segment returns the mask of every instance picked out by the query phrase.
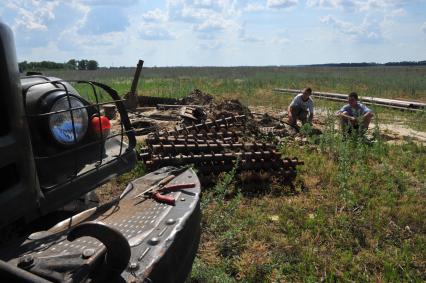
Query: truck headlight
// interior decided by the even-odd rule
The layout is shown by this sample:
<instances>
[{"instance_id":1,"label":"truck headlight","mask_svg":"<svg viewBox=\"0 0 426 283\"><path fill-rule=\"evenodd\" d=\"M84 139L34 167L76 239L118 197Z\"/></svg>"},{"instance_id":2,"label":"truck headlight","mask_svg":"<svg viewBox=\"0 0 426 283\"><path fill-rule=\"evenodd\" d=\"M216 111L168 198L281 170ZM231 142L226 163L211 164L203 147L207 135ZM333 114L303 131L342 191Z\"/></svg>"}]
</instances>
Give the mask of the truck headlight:
<instances>
[{"instance_id":1,"label":"truck headlight","mask_svg":"<svg viewBox=\"0 0 426 283\"><path fill-rule=\"evenodd\" d=\"M73 145L79 142L86 134L88 127L88 113L85 107L79 109L66 111L58 113L52 114L48 117L49 128L54 139L59 143L63 145ZM70 103L72 108L84 107L83 102L74 96L69 96L69 102L67 97L63 97L57 100L52 106L50 112L66 110L70 109Z\"/></svg>"}]
</instances>

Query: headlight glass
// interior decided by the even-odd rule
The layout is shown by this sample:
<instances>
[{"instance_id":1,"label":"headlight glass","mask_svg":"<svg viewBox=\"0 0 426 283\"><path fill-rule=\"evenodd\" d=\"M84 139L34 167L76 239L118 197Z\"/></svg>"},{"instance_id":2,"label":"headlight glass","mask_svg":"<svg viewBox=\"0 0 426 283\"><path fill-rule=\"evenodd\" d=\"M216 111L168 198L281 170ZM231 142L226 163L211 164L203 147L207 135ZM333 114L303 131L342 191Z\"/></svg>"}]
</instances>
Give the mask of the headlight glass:
<instances>
[{"instance_id":1,"label":"headlight glass","mask_svg":"<svg viewBox=\"0 0 426 283\"><path fill-rule=\"evenodd\" d=\"M83 138L87 131L88 125L88 114L86 108L80 108L82 109L72 110L72 114L74 122L75 134L75 138L74 136L73 125L71 115L71 111L68 111L50 115L49 118L49 128L55 140L60 143L64 145L72 145L78 142ZM52 112L70 109L68 99L67 97L62 97L55 102L52 107L50 111ZM77 97L69 96L71 108L83 107L85 105Z\"/></svg>"}]
</instances>

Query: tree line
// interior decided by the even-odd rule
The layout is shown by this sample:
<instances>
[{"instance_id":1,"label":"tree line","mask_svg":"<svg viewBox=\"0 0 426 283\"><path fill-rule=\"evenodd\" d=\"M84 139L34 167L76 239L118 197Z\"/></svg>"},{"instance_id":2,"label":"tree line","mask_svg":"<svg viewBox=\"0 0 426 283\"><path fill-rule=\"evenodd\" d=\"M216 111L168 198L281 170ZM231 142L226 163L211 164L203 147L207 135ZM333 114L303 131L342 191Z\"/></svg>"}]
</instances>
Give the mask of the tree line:
<instances>
[{"instance_id":1,"label":"tree line","mask_svg":"<svg viewBox=\"0 0 426 283\"><path fill-rule=\"evenodd\" d=\"M30 62L24 61L19 63L19 69L22 71L35 70L56 69L60 69L83 70L97 70L99 66L97 60L90 60L84 59L78 60L74 59L70 59L67 63L60 63L49 61L34 62Z\"/></svg>"},{"instance_id":2,"label":"tree line","mask_svg":"<svg viewBox=\"0 0 426 283\"><path fill-rule=\"evenodd\" d=\"M97 70L99 67L97 60L90 60L84 59L78 60L74 59L70 59L67 63L60 63L49 61L34 62L30 62L24 61L19 63L19 67L21 71L41 70L52 69L60 69L83 70ZM332 67L358 67L381 66L426 66L426 60L423 61L411 61L389 62L383 64L379 63L372 62L350 63L332 63L322 64L304 65L307 66ZM125 69L130 67L110 67L110 69Z\"/></svg>"},{"instance_id":3,"label":"tree line","mask_svg":"<svg viewBox=\"0 0 426 283\"><path fill-rule=\"evenodd\" d=\"M380 66L422 66L426 65L426 60L422 61L409 61L391 62L383 63L385 64L372 62L350 63L334 63L322 64L308 65L306 66L311 66L332 67L359 67Z\"/></svg>"}]
</instances>

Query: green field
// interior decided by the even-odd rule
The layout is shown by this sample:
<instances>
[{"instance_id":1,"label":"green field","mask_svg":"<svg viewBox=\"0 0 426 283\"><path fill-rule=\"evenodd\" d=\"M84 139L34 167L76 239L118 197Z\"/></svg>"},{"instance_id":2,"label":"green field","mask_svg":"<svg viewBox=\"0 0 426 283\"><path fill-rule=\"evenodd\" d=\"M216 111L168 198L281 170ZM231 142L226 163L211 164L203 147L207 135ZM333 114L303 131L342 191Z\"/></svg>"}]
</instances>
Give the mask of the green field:
<instances>
[{"instance_id":1,"label":"green field","mask_svg":"<svg viewBox=\"0 0 426 283\"><path fill-rule=\"evenodd\" d=\"M426 101L426 67L365 67L361 68L348 67L344 68L340 67L327 68L323 67L171 67L143 68L138 92L145 95L170 96L183 96L193 89L197 88L215 95L232 95L247 99L257 95L260 90L266 90L277 87L298 88L303 88L308 85L317 91L332 91L340 93L347 93L355 90L361 95L365 95L390 98L402 98ZM75 71L67 70L50 73L65 79L74 79L97 80L109 84L120 92L128 92L134 69L102 69L95 71Z\"/></svg>"},{"instance_id":2,"label":"green field","mask_svg":"<svg viewBox=\"0 0 426 283\"><path fill-rule=\"evenodd\" d=\"M301 144L286 138L280 146L283 156L296 156L306 163L298 168L298 176L292 187L269 182L268 176L258 176L254 186L232 172L222 176L214 187L205 188L202 197L203 218L202 223L202 239L189 282L372 282L426 282L426 146L408 140L399 145L388 144L379 136L380 123L403 122L417 129L426 130L426 112L410 113L374 107L376 114L375 142L370 145L355 139L344 139L334 130L334 115L328 116L322 136L308 136L307 142ZM196 87L219 98L237 98L247 105L265 105L284 110L292 96L272 93L274 87L300 88L311 86L314 90L345 93L356 91L361 95L426 101L426 67L317 68L311 67L293 67L183 68L145 68L138 89L140 95L183 97ZM129 91L133 70L99 70L94 72L63 71L54 74L65 79L82 79L97 80L109 84L123 94ZM334 110L342 104L316 100L316 106Z\"/></svg>"},{"instance_id":3,"label":"green field","mask_svg":"<svg viewBox=\"0 0 426 283\"><path fill-rule=\"evenodd\" d=\"M426 66L418 67L335 67L331 68L319 67L181 67L143 68L138 87L139 95L170 97L184 97L196 88L213 95L218 98L235 98L247 105L262 105L271 106L278 109L284 109L291 100L291 96L287 94L277 94L272 91L273 88L292 88L301 89L307 86L312 87L314 91L324 91L340 93L348 93L355 90L360 95L372 96L386 98L399 98L426 102ZM117 90L121 94L128 93L133 78L134 68L126 69L100 69L96 71L75 71L71 70L57 71L46 71L45 74L56 76L68 80L93 80L105 83ZM379 115L382 122L391 123L403 120L415 129L426 130L426 116L424 112L415 114L396 111L389 111L380 107L373 107L375 111ZM341 103L330 102L316 99L316 107L334 110L341 106Z\"/></svg>"}]
</instances>

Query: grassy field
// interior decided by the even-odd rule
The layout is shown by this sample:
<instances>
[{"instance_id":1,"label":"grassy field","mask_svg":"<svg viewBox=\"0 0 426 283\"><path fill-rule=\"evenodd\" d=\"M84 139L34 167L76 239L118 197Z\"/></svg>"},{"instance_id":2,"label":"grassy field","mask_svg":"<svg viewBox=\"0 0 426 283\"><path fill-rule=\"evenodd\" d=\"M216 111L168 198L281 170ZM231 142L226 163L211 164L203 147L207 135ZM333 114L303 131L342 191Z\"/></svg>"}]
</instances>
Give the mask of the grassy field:
<instances>
[{"instance_id":1,"label":"grassy field","mask_svg":"<svg viewBox=\"0 0 426 283\"><path fill-rule=\"evenodd\" d=\"M423 131L426 126L426 113L408 113L375 107L377 123L375 143L369 144L353 139L343 139L334 129L334 116L327 117L325 131L321 136L311 136L302 144L287 138L279 145L284 156L296 156L306 163L298 168L298 175L293 187L269 182L268 176L259 177L255 184L246 182L231 172L221 177L216 186L204 190L202 198L203 217L202 224L203 233L200 247L189 282L341 282L425 282L426 276L426 147L409 140L401 145L386 144L377 133L381 123L403 122ZM247 105L266 105L283 110L292 97L273 93L270 89L277 87L302 88L309 85L315 90L347 93L355 90L361 95L426 101L426 67L310 68L245 67L241 68L145 68L139 86L139 94L173 97L181 97L198 88L217 97L237 98ZM55 74L66 79L91 79L106 82L123 94L130 88L132 70L103 71L94 72L64 72ZM316 106L333 110L341 104L316 100Z\"/></svg>"},{"instance_id":2,"label":"grassy field","mask_svg":"<svg viewBox=\"0 0 426 283\"><path fill-rule=\"evenodd\" d=\"M297 88L303 88L309 86L318 91L333 91L341 93L348 93L355 90L361 95L391 98L402 98L426 101L426 67L374 67L354 68L296 67L197 67L143 68L138 88L141 95L149 95L179 97L187 95L192 89L197 88L215 95L231 95L246 99L258 100L252 97L257 95L259 90L268 90L276 87ZM129 91L134 69L113 69L102 69L95 71L56 71L50 74L66 79L75 79L96 80L107 83L121 93Z\"/></svg>"},{"instance_id":3,"label":"grassy field","mask_svg":"<svg viewBox=\"0 0 426 283\"><path fill-rule=\"evenodd\" d=\"M305 165L299 167L299 174L293 188L284 186L271 186L268 181L255 186L247 184L229 174L212 190L206 192L203 198L204 213L202 246L194 266L191 282L308 282L324 281L329 282L424 282L426 269L426 222L424 216L426 212L425 180L426 172L426 147L410 143L400 146L393 146L378 142L371 146L355 140L342 140L331 127L320 138L311 139L303 147L290 141L282 143L283 156L296 156L305 161Z\"/></svg>"},{"instance_id":4,"label":"grassy field","mask_svg":"<svg viewBox=\"0 0 426 283\"><path fill-rule=\"evenodd\" d=\"M239 99L243 103L247 105L261 105L272 106L279 109L285 108L291 100L291 96L287 94L276 94L271 89L282 87L301 89L307 86L311 87L316 91L327 91L341 93L357 92L361 95L389 98L399 98L426 102L426 67L373 67L355 68L293 67L197 67L143 68L138 88L139 95L167 97L184 97L196 88L209 93L218 98L222 97ZM128 93L133 78L134 68L113 70L103 69L95 71L74 71L70 70L46 72L44 73L69 80L95 80L108 84L122 94ZM382 122L393 123L402 119L415 128L421 130L426 131L426 116L424 112L415 114L391 111L378 107L374 107L375 113L381 113ZM316 106L326 109L337 109L342 104L316 99Z\"/></svg>"}]
</instances>

